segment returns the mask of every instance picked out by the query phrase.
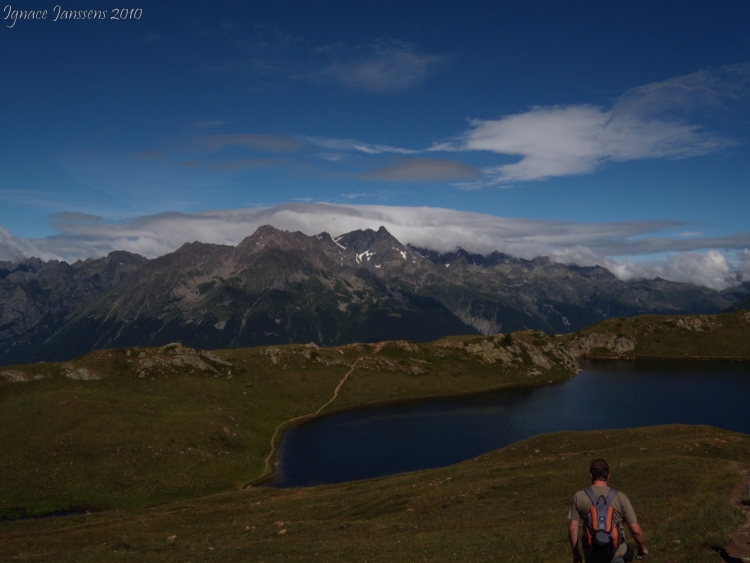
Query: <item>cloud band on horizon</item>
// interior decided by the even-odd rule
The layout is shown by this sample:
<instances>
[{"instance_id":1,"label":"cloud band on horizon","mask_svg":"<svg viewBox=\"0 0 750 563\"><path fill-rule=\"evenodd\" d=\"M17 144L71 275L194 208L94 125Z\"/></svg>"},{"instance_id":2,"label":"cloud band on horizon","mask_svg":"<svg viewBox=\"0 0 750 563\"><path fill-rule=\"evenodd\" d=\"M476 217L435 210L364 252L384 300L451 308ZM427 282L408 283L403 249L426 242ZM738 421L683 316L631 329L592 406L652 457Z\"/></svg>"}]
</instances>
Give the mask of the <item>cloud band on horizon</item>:
<instances>
[{"instance_id":1,"label":"cloud band on horizon","mask_svg":"<svg viewBox=\"0 0 750 563\"><path fill-rule=\"evenodd\" d=\"M658 234L685 226L677 221L636 221L605 223L581 223L510 218L438 208L326 204L316 203L289 203L273 207L210 211L188 214L172 212L139 217L120 223L105 222L88 215L62 214L55 215L53 224L60 234L42 239L23 239L0 227L0 260L20 261L31 256L70 261L103 256L114 250L125 250L152 258L174 251L186 242L199 241L207 243L236 245L264 224L312 235L325 231L335 236L358 229L386 227L400 242L443 252L463 248L471 252L486 254L496 251L527 259L545 255L558 262L586 266L601 265L623 280L659 277L722 289L750 279L750 232L711 238L667 238ZM729 252L739 253L735 265L728 257ZM660 256L654 260L641 260L645 256Z\"/></svg>"}]
</instances>

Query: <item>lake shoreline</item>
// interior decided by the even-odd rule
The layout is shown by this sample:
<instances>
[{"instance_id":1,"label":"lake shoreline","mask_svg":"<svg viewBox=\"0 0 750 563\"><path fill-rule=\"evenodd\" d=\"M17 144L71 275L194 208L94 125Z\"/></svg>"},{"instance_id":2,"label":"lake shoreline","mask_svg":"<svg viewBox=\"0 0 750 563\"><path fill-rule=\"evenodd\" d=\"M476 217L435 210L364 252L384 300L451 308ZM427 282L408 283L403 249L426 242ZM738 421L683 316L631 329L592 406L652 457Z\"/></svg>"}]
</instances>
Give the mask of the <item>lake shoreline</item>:
<instances>
[{"instance_id":1,"label":"lake shoreline","mask_svg":"<svg viewBox=\"0 0 750 563\"><path fill-rule=\"evenodd\" d=\"M492 394L502 390L544 387L572 380L583 372L582 367L577 373L571 374L568 378L544 382L504 385L481 390L475 390L458 393L451 393L402 398L338 407L323 413L299 417L287 422L289 426L283 432L272 456L274 468L278 467L284 440L288 432L292 430L327 417L363 409L394 406L409 404L416 404L443 399L480 397ZM616 361L635 362L715 362L750 362L750 356L662 356L642 355L632 356L624 355L618 356L614 355L606 356L597 355L580 357L577 361L592 362L612 362ZM273 485L280 477L275 468L272 473L260 477L243 485L242 488Z\"/></svg>"},{"instance_id":2,"label":"lake shoreline","mask_svg":"<svg viewBox=\"0 0 750 563\"><path fill-rule=\"evenodd\" d=\"M288 427L283 430L279 441L279 445L275 447L272 456L274 468L278 466L283 442L288 432L305 425L331 416L363 409L403 405L404 404L417 404L430 401L444 399L479 397L505 390L541 387L563 383L571 380L581 373L580 368L577 373L573 373L567 378L542 382L523 384L510 384L478 390L474 390L458 393L450 393L393 399L382 401L378 401L340 407L321 413L302 416L287 421ZM267 486L277 481L279 477L275 469L271 474L263 475L243 485L241 489L258 486Z\"/></svg>"},{"instance_id":3,"label":"lake shoreline","mask_svg":"<svg viewBox=\"0 0 750 563\"><path fill-rule=\"evenodd\" d=\"M628 358L621 359L601 358L582 359L582 371L565 379L555 381L555 383L568 383L579 375L589 372L592 377L597 377L601 378L601 374L597 375L600 370L594 369L592 374L592 368L607 366L612 369L612 363L624 363L636 365L640 364L640 370L633 370L635 375L623 381L610 380L608 384L615 387L624 383L632 388L626 392L633 394L638 399L633 399L633 403L636 404L636 408L645 408L648 406L648 401L642 402L646 407L642 407L641 393L641 389L638 377L644 378L650 378L654 369L642 369L646 366L655 366L657 374L662 369L657 366L663 363L663 367L666 371L667 380L661 381L659 377L654 378L657 386L662 385L659 389L661 393L665 392L665 381L669 382L668 385L674 385L674 378L685 375L687 380L687 387L692 389L694 393L697 385L699 389L702 384L696 382L696 374L701 370L689 370L684 373L679 369L681 364L694 365L698 365L709 360L706 358L702 358L693 364L693 358L688 357L668 358L661 357L648 359L638 358L634 359ZM520 389L551 388L555 386L546 382L544 383L531 383L527 385L509 385L490 389L458 394L445 394L412 398L401 399L390 401L383 401L361 405L345 407L314 417L299 421L284 432L284 436L280 442L277 454L274 474L269 479L265 479L262 484L265 485L276 483L280 479L291 482L289 485L279 485L283 488L289 487L291 488L313 486L315 485L293 484L292 483L299 483L300 473L292 472L291 476L285 477L279 470L280 459L285 442L287 442L287 435L289 430L297 430L301 427L313 422L317 423L323 421L333 415L339 415L372 409L395 407L415 407L415 410L419 410L420 405L443 399L454 399L461 400L488 397L498 392L507 390ZM651 420L655 415L647 411L642 420L631 416L630 420L602 422L593 422L602 426L580 427L575 424L580 424L580 420L569 422L560 422L560 424L568 424L568 426L552 427L548 429L540 428L540 431L517 438L498 447L502 448L517 441L525 440L532 437L559 431L583 431L600 429L627 428L658 426L665 424L681 424L698 425L705 424L733 430L748 433L747 429L738 430L736 420L725 425L716 422L706 421L705 417L710 418L716 414L707 406L705 409L698 409L695 420L686 420L684 412L680 415L676 415L668 408L664 416L672 416L673 418L666 420ZM742 358L741 361L735 358L714 357L710 359L717 364L723 364L727 366L737 366L745 363L750 364L750 358ZM327 464L339 464L331 460L335 459L335 456L325 463L313 455L313 465L318 466ZM567 397L571 392L579 393L583 385L588 386L591 384L587 382L586 384L581 383L574 388L567 391ZM554 409L545 415L546 416L556 421L559 414ZM342 478L342 480L330 481L319 481L322 483L333 483L348 482L350 478ZM362 419L349 417L341 420L358 420L357 424L369 424ZM341 448L345 449L353 447L358 448L345 440L342 444ZM374 418L381 418L391 416L391 415L383 413L370 415ZM297 441L307 441L311 440L311 433L307 432L304 440L297 436ZM738 373L734 367L727 370L720 370L720 373ZM552 397L557 397L566 396L565 392L553 392ZM474 407L458 405L455 409L460 410L470 409ZM658 405L652 405L649 408L653 411L659 411ZM371 435L369 438L360 438L364 443L374 439ZM299 460L288 462L299 468ZM428 468L427 467L415 469L407 469L402 471L417 471ZM336 474L337 470L330 470L326 469L326 474ZM436 436L430 435L429 441L440 439ZM610 372L614 373L618 370L605 369L603 373ZM313 446L305 447L305 451L309 454ZM355 477L354 480L372 477ZM549 393L545 393L539 397L545 396L549 398ZM731 412L742 412L735 409L730 409ZM398 412L412 411L410 409L404 409ZM725 420L733 420L731 416L727 416ZM346 465L356 464L358 462L352 461ZM402 470L398 469L393 470L399 474ZM562 408L559 404L555 406L558 410ZM746 373L741 367L739 373ZM490 445L491 449L484 451L493 451L494 447ZM320 459L327 459L333 454L327 454L328 457ZM321 477L316 477L312 479L325 479ZM457 461L452 461L447 464L457 463ZM393 415L398 417L410 415ZM315 430L312 435L321 431ZM713 402L718 403L715 396ZM614 393L620 393L616 388ZM366 455L357 453L351 455ZM431 467L436 467L444 465L428 466ZM674 400L679 403L679 398ZM440 412L441 407L436 407ZM331 428L331 423L326 426ZM299 457L299 451L295 456ZM516 408L511 405L510 409ZM705 401L711 402L709 398ZM744 428L740 422L740 427ZM684 411L689 410L685 407ZM441 416L439 413L435 416ZM343 424L349 424L344 421ZM715 388L713 393L716 394ZM453 407L445 407L449 409ZM512 417L517 415L509 415ZM550 423L546 423L548 427ZM337 448L330 448L334 450ZM700 392L698 394L702 396Z\"/></svg>"}]
</instances>

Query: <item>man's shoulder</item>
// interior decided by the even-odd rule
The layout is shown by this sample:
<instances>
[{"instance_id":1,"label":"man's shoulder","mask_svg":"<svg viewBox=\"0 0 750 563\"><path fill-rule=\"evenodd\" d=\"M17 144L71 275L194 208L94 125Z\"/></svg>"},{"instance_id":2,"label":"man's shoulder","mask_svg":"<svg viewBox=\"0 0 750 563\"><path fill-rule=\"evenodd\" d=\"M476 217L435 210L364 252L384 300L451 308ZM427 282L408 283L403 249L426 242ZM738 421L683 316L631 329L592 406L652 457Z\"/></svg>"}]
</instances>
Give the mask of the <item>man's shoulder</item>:
<instances>
[{"instance_id":1,"label":"man's shoulder","mask_svg":"<svg viewBox=\"0 0 750 563\"><path fill-rule=\"evenodd\" d=\"M610 487L606 486L591 486L581 490L575 493L574 498L583 498L590 499L588 491L591 491L594 497L602 496L606 496L610 491Z\"/></svg>"},{"instance_id":2,"label":"man's shoulder","mask_svg":"<svg viewBox=\"0 0 750 563\"><path fill-rule=\"evenodd\" d=\"M622 504L623 508L623 509L628 508L632 510L632 504L626 494L619 490L615 498Z\"/></svg>"},{"instance_id":3,"label":"man's shoulder","mask_svg":"<svg viewBox=\"0 0 750 563\"><path fill-rule=\"evenodd\" d=\"M623 491L616 487L602 486L592 486L588 488L583 490L575 494L582 494L588 496L585 490L591 489L595 497L602 496L606 496L612 491L610 490L615 490L616 492L615 498L619 497L627 499L627 497Z\"/></svg>"},{"instance_id":4,"label":"man's shoulder","mask_svg":"<svg viewBox=\"0 0 750 563\"><path fill-rule=\"evenodd\" d=\"M576 503L580 501L586 503L591 503L591 499L587 491L591 491L596 499L601 496L607 496L612 489L616 490L616 494L612 501L619 500L626 503L630 502L625 493L618 489L613 487L611 488L607 486L595 486L580 490L575 493L573 498Z\"/></svg>"}]
</instances>

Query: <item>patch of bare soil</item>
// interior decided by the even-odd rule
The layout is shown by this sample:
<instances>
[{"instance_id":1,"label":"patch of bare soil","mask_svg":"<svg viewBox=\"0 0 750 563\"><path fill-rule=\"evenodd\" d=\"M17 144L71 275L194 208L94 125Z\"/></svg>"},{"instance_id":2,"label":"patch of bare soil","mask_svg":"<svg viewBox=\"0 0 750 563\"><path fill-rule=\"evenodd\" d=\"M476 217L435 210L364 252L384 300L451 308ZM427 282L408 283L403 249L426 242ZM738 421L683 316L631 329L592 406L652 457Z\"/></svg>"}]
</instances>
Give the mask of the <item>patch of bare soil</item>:
<instances>
[{"instance_id":1,"label":"patch of bare soil","mask_svg":"<svg viewBox=\"0 0 750 563\"><path fill-rule=\"evenodd\" d=\"M750 506L743 504L742 499L748 499L750 483L750 470L746 469L741 471L742 475L742 479L733 490L731 494L731 500L732 504L744 512L746 516L746 520L738 529L734 535L732 543L727 547L726 551L720 553L721 560L726 562L739 563L750 562Z\"/></svg>"}]
</instances>

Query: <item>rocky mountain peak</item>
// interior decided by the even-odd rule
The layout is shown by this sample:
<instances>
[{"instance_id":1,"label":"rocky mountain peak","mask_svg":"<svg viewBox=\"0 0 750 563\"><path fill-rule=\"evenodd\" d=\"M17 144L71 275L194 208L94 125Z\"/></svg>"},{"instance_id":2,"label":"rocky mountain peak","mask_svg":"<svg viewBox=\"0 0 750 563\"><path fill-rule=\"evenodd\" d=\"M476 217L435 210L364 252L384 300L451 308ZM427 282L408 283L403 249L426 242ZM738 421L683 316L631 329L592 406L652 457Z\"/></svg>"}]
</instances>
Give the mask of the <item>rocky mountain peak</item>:
<instances>
[{"instance_id":1,"label":"rocky mountain peak","mask_svg":"<svg viewBox=\"0 0 750 563\"><path fill-rule=\"evenodd\" d=\"M136 268L148 262L148 259L143 256L126 251L113 251L105 257L104 262L109 265L115 265L130 269Z\"/></svg>"},{"instance_id":2,"label":"rocky mountain peak","mask_svg":"<svg viewBox=\"0 0 750 563\"><path fill-rule=\"evenodd\" d=\"M295 263L299 265L305 263L316 268L328 269L342 262L338 252L338 248L329 234L324 232L314 236L309 236L299 231L293 232L277 229L269 225L262 225L252 235L244 239L236 248L234 252L234 258L237 264L245 268L257 263L274 263L278 266L283 263L288 264Z\"/></svg>"},{"instance_id":3,"label":"rocky mountain peak","mask_svg":"<svg viewBox=\"0 0 750 563\"><path fill-rule=\"evenodd\" d=\"M382 226L376 231L369 229L352 231L343 235L336 240L352 250L356 251L373 250L387 246L397 246L402 247L401 243L394 237Z\"/></svg>"},{"instance_id":4,"label":"rocky mountain peak","mask_svg":"<svg viewBox=\"0 0 750 563\"><path fill-rule=\"evenodd\" d=\"M271 242L272 239L281 238L284 232L270 225L262 225L255 230L252 234L246 237L237 245L237 249L250 248Z\"/></svg>"},{"instance_id":5,"label":"rocky mountain peak","mask_svg":"<svg viewBox=\"0 0 750 563\"><path fill-rule=\"evenodd\" d=\"M333 239L331 235L328 233L324 231L314 237L316 239L322 242L327 243L333 243Z\"/></svg>"},{"instance_id":6,"label":"rocky mountain peak","mask_svg":"<svg viewBox=\"0 0 750 563\"><path fill-rule=\"evenodd\" d=\"M396 246L403 250L404 246L394 237L388 231L383 225L376 231L371 229L357 230L347 233L335 239L338 244L346 248L355 252L372 251L382 250L389 246Z\"/></svg>"},{"instance_id":7,"label":"rocky mountain peak","mask_svg":"<svg viewBox=\"0 0 750 563\"><path fill-rule=\"evenodd\" d=\"M334 242L350 256L354 258L354 266L373 270L382 275L382 268L387 268L395 264L414 263L410 258L411 250L391 235L385 227L381 226L377 231L370 229L352 231L334 239Z\"/></svg>"},{"instance_id":8,"label":"rocky mountain peak","mask_svg":"<svg viewBox=\"0 0 750 563\"><path fill-rule=\"evenodd\" d=\"M278 229L270 225L262 225L251 236L247 237L237 246L238 250L242 249L246 250L257 251L262 248L273 247L288 249L299 249L306 248L320 239L314 237L310 237L299 231L292 232Z\"/></svg>"}]
</instances>

